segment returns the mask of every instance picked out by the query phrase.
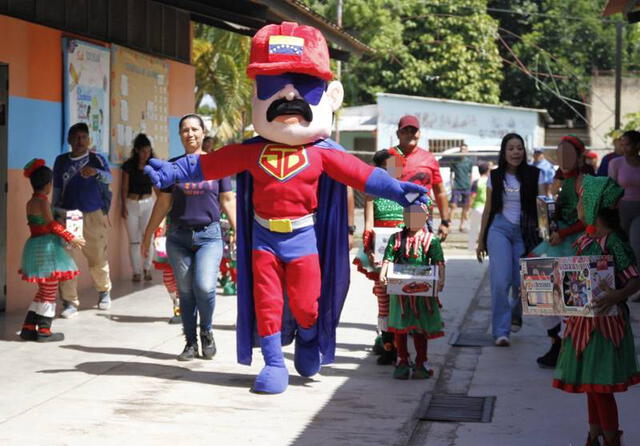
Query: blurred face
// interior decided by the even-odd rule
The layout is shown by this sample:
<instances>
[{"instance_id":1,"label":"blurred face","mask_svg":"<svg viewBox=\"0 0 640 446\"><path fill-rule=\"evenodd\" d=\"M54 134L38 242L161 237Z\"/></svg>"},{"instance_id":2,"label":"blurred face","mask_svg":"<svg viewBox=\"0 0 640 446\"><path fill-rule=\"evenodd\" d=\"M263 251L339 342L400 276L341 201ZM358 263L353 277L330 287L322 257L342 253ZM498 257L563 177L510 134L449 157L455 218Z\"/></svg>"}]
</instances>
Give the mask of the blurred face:
<instances>
[{"instance_id":1,"label":"blurred face","mask_svg":"<svg viewBox=\"0 0 640 446\"><path fill-rule=\"evenodd\" d=\"M137 149L137 150L140 163L145 164L149 159L151 155L151 146L144 146Z\"/></svg>"},{"instance_id":2,"label":"blurred face","mask_svg":"<svg viewBox=\"0 0 640 446\"><path fill-rule=\"evenodd\" d=\"M411 151L417 146L420 136L420 130L414 127L409 126L398 130L397 135L399 142L399 146L403 151L407 150Z\"/></svg>"},{"instance_id":3,"label":"blurred face","mask_svg":"<svg viewBox=\"0 0 640 446\"><path fill-rule=\"evenodd\" d=\"M575 147L571 144L563 140L557 147L557 155L559 166L562 172L567 173L571 172L577 168L578 159Z\"/></svg>"},{"instance_id":4,"label":"blurred face","mask_svg":"<svg viewBox=\"0 0 640 446\"><path fill-rule=\"evenodd\" d=\"M405 225L409 230L414 231L418 231L424 227L426 220L427 216L421 205L412 205L411 206L405 207L403 213L403 221Z\"/></svg>"},{"instance_id":5,"label":"blurred face","mask_svg":"<svg viewBox=\"0 0 640 446\"><path fill-rule=\"evenodd\" d=\"M505 151L505 158L508 165L513 168L517 168L521 164L525 158L525 150L524 146L519 138L513 138L507 141Z\"/></svg>"},{"instance_id":6,"label":"blurred face","mask_svg":"<svg viewBox=\"0 0 640 446\"><path fill-rule=\"evenodd\" d=\"M210 139L205 139L202 145L202 150L207 153L209 153L213 151L213 139L208 138Z\"/></svg>"},{"instance_id":7,"label":"blurred face","mask_svg":"<svg viewBox=\"0 0 640 446\"><path fill-rule=\"evenodd\" d=\"M196 152L201 148L202 141L204 137L204 132L198 119L193 118L188 118L183 121L180 130L181 141L186 153L189 154Z\"/></svg>"},{"instance_id":8,"label":"blurred face","mask_svg":"<svg viewBox=\"0 0 640 446\"><path fill-rule=\"evenodd\" d=\"M90 138L88 133L81 131L76 131L68 137L68 142L72 148L72 152L79 155L83 154L88 150L90 142Z\"/></svg>"},{"instance_id":9,"label":"blurred face","mask_svg":"<svg viewBox=\"0 0 640 446\"><path fill-rule=\"evenodd\" d=\"M268 140L289 145L301 145L310 143L330 136L333 122L333 113L341 106L344 93L342 85L339 81L331 81L326 87L319 90L313 83L319 79L308 76L297 76L286 73L284 75L264 76L256 79L252 104L252 119L255 130L259 135ZM265 88L275 86L276 90Z\"/></svg>"},{"instance_id":10,"label":"blurred face","mask_svg":"<svg viewBox=\"0 0 640 446\"><path fill-rule=\"evenodd\" d=\"M541 161L544 157L543 153L541 152L535 152L533 156L534 161L537 162Z\"/></svg>"},{"instance_id":11,"label":"blurred face","mask_svg":"<svg viewBox=\"0 0 640 446\"><path fill-rule=\"evenodd\" d=\"M402 160L397 157L392 155L391 157L387 159L385 163L385 167L388 173L392 178L397 179L401 177L403 170Z\"/></svg>"},{"instance_id":12,"label":"blurred face","mask_svg":"<svg viewBox=\"0 0 640 446\"><path fill-rule=\"evenodd\" d=\"M621 140L621 144L624 155L628 157L634 157L638 155L638 152L640 147L636 145L633 145L632 141L627 137L622 137Z\"/></svg>"}]
</instances>

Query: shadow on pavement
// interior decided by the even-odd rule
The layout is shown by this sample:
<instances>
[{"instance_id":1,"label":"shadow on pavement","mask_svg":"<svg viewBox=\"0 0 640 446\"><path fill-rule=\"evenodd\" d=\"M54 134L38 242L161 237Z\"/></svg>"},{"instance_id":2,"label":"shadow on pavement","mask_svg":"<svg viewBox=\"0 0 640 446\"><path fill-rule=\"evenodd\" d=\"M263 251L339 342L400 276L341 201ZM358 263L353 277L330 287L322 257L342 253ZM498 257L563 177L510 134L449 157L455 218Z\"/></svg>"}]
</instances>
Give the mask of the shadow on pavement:
<instances>
[{"instance_id":1,"label":"shadow on pavement","mask_svg":"<svg viewBox=\"0 0 640 446\"><path fill-rule=\"evenodd\" d=\"M164 379L229 387L246 388L249 392L256 376L244 373L232 373L209 371L197 371L184 367L140 362L98 361L96 362L86 362L78 364L73 369L59 369L41 370L37 373L50 374L73 373L79 372L99 376L133 376ZM290 376L290 385L306 387L315 380L297 376Z\"/></svg>"},{"instance_id":2,"label":"shadow on pavement","mask_svg":"<svg viewBox=\"0 0 640 446\"><path fill-rule=\"evenodd\" d=\"M115 322L128 323L148 323L163 322L168 323L169 317L140 316L136 316L120 314L106 313L97 313L96 316L105 318Z\"/></svg>"},{"instance_id":3,"label":"shadow on pavement","mask_svg":"<svg viewBox=\"0 0 640 446\"><path fill-rule=\"evenodd\" d=\"M93 347L74 344L76 345L61 345L59 348L79 351L88 353L120 355L141 356L161 360L175 360L176 355L159 352L128 348L110 347Z\"/></svg>"}]
</instances>

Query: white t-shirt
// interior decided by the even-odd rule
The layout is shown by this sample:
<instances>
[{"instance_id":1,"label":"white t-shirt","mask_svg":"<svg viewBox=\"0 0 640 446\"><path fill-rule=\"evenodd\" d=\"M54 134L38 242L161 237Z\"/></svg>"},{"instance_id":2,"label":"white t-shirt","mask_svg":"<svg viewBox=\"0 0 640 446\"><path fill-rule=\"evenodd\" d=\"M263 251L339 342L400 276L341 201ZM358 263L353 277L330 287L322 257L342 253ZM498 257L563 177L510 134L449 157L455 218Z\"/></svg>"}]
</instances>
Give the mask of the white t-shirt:
<instances>
[{"instance_id":1,"label":"white t-shirt","mask_svg":"<svg viewBox=\"0 0 640 446\"><path fill-rule=\"evenodd\" d=\"M515 174L506 173L504 179L503 206L501 214L512 224L519 225L520 221L521 206L520 199L520 183ZM538 179L538 184L544 184L544 177L539 174ZM487 182L487 187L492 189L491 175Z\"/></svg>"}]
</instances>

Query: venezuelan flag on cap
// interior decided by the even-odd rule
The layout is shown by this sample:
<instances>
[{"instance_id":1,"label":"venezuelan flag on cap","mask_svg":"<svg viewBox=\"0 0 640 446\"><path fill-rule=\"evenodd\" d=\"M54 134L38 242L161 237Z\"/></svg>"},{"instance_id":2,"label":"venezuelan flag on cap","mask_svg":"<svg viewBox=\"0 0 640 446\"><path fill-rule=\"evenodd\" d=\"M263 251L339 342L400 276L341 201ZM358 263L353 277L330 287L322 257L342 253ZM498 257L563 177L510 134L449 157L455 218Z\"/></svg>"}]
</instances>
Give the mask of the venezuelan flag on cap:
<instances>
[{"instance_id":1,"label":"venezuelan flag on cap","mask_svg":"<svg viewBox=\"0 0 640 446\"><path fill-rule=\"evenodd\" d=\"M304 39L300 37L279 35L273 35L269 37L268 52L268 56L269 62L294 61L298 61L302 58L304 47Z\"/></svg>"}]
</instances>

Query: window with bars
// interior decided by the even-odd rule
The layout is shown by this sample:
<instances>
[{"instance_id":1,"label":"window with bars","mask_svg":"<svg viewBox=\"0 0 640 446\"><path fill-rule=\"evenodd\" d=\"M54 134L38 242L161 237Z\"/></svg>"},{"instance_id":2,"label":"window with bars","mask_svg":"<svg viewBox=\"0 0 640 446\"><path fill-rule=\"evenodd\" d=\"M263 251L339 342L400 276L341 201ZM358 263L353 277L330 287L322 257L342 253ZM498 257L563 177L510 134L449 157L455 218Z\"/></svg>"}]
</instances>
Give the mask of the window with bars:
<instances>
[{"instance_id":1,"label":"window with bars","mask_svg":"<svg viewBox=\"0 0 640 446\"><path fill-rule=\"evenodd\" d=\"M464 139L428 139L428 146L430 151L435 153L442 152L448 149L455 147L459 147L464 144Z\"/></svg>"}]
</instances>

